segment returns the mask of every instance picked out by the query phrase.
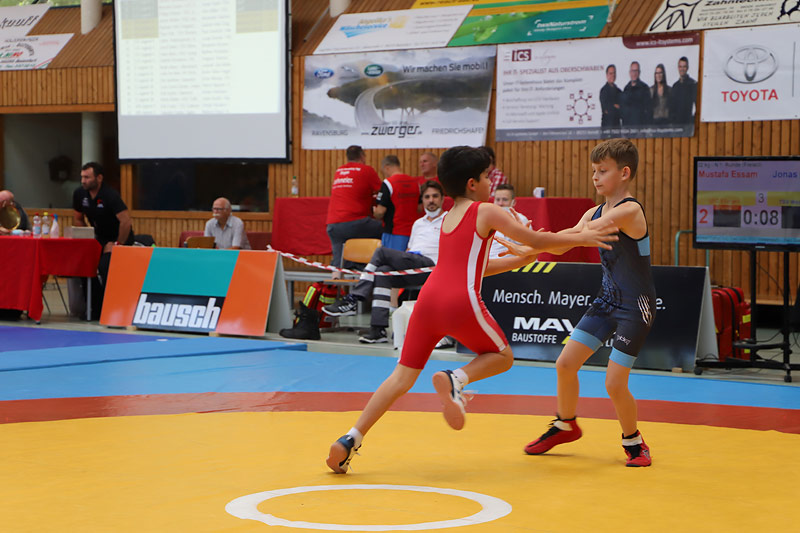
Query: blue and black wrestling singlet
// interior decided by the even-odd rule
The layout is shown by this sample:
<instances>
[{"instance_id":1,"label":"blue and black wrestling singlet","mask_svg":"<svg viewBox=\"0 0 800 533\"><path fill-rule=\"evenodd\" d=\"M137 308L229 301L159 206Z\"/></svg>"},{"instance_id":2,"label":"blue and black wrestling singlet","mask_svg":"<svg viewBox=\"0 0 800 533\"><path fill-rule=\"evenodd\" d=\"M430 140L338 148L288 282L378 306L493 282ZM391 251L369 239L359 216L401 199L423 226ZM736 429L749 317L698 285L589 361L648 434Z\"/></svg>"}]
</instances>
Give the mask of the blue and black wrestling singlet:
<instances>
[{"instance_id":1,"label":"blue and black wrestling singlet","mask_svg":"<svg viewBox=\"0 0 800 533\"><path fill-rule=\"evenodd\" d=\"M619 240L612 243L612 250L600 249L603 277L599 293L577 325L569 338L596 350L613 335L611 359L617 363L630 368L639 352L652 325L655 315L655 289L651 273L649 232L638 241L619 231ZM592 215L592 220L598 219L602 214L603 204ZM635 202L641 207L636 199L631 197L621 200L615 207L629 201Z\"/></svg>"}]
</instances>

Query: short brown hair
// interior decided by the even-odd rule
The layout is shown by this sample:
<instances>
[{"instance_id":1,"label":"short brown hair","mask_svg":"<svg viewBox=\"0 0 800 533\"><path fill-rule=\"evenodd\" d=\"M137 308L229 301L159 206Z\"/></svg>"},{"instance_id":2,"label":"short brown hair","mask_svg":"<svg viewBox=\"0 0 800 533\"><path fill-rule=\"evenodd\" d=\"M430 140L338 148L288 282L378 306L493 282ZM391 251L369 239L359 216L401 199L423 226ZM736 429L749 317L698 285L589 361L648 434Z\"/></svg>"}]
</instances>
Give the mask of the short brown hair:
<instances>
[{"instance_id":1,"label":"short brown hair","mask_svg":"<svg viewBox=\"0 0 800 533\"><path fill-rule=\"evenodd\" d=\"M614 160L618 167L629 167L631 173L630 177L631 181L636 175L639 157L637 148L630 140L621 138L605 140L595 146L590 155L591 163L598 163L607 158Z\"/></svg>"},{"instance_id":2,"label":"short brown hair","mask_svg":"<svg viewBox=\"0 0 800 533\"><path fill-rule=\"evenodd\" d=\"M442 185L438 181L434 180L428 180L421 186L420 193L420 198L428 188L432 188L438 191L443 198L444 196L444 191Z\"/></svg>"}]
</instances>

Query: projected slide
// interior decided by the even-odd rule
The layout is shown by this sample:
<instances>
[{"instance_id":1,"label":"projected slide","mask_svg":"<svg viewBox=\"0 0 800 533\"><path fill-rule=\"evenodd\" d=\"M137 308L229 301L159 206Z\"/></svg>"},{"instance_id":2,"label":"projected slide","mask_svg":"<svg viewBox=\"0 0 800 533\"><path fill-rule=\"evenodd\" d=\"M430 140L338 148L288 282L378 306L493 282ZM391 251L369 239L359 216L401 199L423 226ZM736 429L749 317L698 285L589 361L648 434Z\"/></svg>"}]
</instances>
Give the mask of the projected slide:
<instances>
[{"instance_id":1,"label":"projected slide","mask_svg":"<svg viewBox=\"0 0 800 533\"><path fill-rule=\"evenodd\" d=\"M120 159L202 158L239 158L286 159L287 135L286 0L118 0L115 11Z\"/></svg>"}]
</instances>

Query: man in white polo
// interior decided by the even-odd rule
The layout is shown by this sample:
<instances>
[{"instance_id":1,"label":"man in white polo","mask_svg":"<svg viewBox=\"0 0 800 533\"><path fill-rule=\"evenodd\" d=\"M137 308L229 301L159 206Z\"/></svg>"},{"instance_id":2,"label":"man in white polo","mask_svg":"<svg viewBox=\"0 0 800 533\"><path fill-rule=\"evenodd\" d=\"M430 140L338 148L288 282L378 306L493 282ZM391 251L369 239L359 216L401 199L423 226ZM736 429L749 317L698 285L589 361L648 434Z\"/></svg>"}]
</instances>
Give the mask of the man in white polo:
<instances>
[{"instance_id":1,"label":"man in white polo","mask_svg":"<svg viewBox=\"0 0 800 533\"><path fill-rule=\"evenodd\" d=\"M215 247L218 249L240 249L249 250L251 249L242 220L235 216L231 215L231 202L222 196L214 201L212 208L213 218L207 221L204 232L204 236L213 236L215 239Z\"/></svg>"},{"instance_id":2,"label":"man in white polo","mask_svg":"<svg viewBox=\"0 0 800 533\"><path fill-rule=\"evenodd\" d=\"M433 267L438 259L439 249L439 240L443 218L447 212L442 210L443 196L443 188L439 182L431 180L425 183L421 195L421 200L426 214L415 221L412 227L408 248L405 252L382 246L376 250L361 276L360 280L346 296L323 308L323 312L332 316L347 316L356 314L357 303L372 297L372 308L370 326L370 331L359 338L361 343L388 343L386 330L389 321L391 292L392 288L422 285L430 273L423 273L399 276L375 276L373 272L381 272L429 267Z\"/></svg>"}]
</instances>

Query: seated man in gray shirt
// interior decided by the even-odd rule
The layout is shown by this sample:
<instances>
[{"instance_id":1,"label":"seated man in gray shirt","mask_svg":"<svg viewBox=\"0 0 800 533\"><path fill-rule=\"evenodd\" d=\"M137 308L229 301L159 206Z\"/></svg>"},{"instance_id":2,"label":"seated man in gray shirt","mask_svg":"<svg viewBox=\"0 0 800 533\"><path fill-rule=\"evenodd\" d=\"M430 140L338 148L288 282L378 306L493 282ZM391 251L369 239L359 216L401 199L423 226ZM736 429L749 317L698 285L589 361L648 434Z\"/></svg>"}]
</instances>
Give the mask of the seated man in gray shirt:
<instances>
[{"instance_id":1,"label":"seated man in gray shirt","mask_svg":"<svg viewBox=\"0 0 800 533\"><path fill-rule=\"evenodd\" d=\"M242 220L235 216L231 215L231 202L222 196L214 201L212 208L213 218L209 220L206 224L204 232L204 236L213 236L215 239L215 245L217 249L240 249L249 250L251 249Z\"/></svg>"}]
</instances>

